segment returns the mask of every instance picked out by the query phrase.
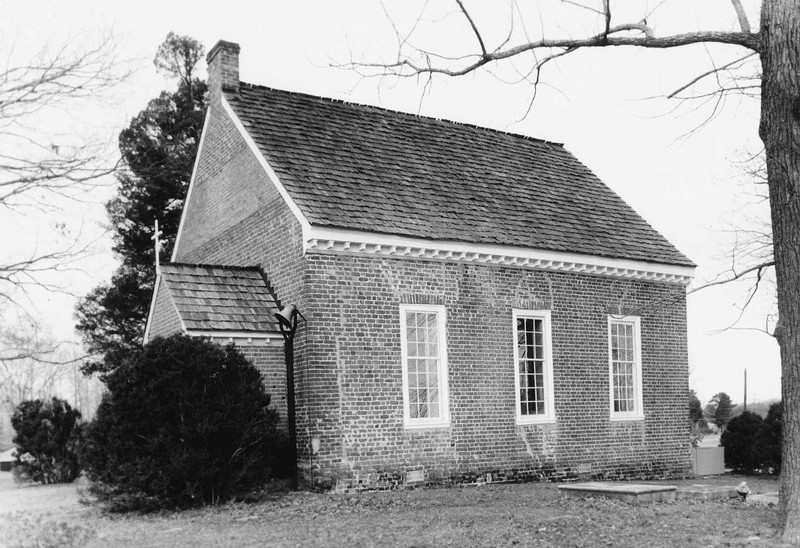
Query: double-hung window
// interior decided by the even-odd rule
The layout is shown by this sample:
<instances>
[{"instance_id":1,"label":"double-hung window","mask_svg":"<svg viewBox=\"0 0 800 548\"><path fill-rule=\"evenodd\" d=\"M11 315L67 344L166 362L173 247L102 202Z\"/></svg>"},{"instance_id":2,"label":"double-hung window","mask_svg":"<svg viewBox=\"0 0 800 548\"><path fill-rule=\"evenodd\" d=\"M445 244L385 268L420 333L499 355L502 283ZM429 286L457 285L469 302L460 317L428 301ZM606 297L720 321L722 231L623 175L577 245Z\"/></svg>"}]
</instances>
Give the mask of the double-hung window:
<instances>
[{"instance_id":1,"label":"double-hung window","mask_svg":"<svg viewBox=\"0 0 800 548\"><path fill-rule=\"evenodd\" d=\"M446 337L446 314L444 306L436 305L414 305L400 305L401 348L403 384L404 422L406 428L443 427L449 425Z\"/></svg>"},{"instance_id":2,"label":"double-hung window","mask_svg":"<svg viewBox=\"0 0 800 548\"><path fill-rule=\"evenodd\" d=\"M612 419L623 420L643 420L641 365L640 323L639 317L630 316L619 317L609 316L608 322L609 334L610 415Z\"/></svg>"},{"instance_id":3,"label":"double-hung window","mask_svg":"<svg viewBox=\"0 0 800 548\"><path fill-rule=\"evenodd\" d=\"M515 348L514 350L515 360L516 415L518 424L550 422L555 420L553 394L552 350L550 320L550 311L513 310Z\"/></svg>"}]
</instances>

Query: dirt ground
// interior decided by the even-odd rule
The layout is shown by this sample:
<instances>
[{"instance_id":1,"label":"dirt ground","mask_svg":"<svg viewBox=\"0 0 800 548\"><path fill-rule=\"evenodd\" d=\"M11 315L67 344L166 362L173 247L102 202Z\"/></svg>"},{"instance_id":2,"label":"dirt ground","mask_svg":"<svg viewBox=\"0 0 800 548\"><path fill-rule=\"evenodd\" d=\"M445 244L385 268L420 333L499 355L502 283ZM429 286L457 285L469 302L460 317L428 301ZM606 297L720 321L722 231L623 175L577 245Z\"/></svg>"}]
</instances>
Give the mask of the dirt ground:
<instances>
[{"instance_id":1,"label":"dirt ground","mask_svg":"<svg viewBox=\"0 0 800 548\"><path fill-rule=\"evenodd\" d=\"M718 502L684 501L635 505L604 499L564 499L555 484L539 483L438 488L344 495L299 492L276 494L261 502L146 515L110 515L93 506L81 504L80 486L15 486L8 473L0 473L0 546L160 546L169 547L192 546L349 546L413 547L454 546L776 546L777 508L732 500ZM755 494L777 491L777 480L725 476L665 483L673 485L700 483L719 485L735 485L745 478Z\"/></svg>"}]
</instances>

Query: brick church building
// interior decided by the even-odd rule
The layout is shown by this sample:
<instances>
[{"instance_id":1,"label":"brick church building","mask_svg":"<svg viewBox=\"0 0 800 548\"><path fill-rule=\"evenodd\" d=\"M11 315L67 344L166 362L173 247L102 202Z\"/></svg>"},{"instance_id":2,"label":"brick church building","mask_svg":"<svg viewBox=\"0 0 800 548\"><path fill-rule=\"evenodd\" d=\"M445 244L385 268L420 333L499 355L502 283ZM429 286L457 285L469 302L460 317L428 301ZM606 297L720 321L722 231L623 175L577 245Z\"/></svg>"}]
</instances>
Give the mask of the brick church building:
<instances>
[{"instance_id":1,"label":"brick church building","mask_svg":"<svg viewBox=\"0 0 800 548\"><path fill-rule=\"evenodd\" d=\"M339 488L387 487L401 483L483 480L651 477L686 473L690 466L686 402L688 387L686 290L695 266L560 144L504 132L239 82L239 45L221 41L208 54L210 105L171 263L160 267L145 338L181 332L236 344L259 367L277 410L296 427L296 448L302 477L318 485ZM287 404L287 370L277 313L291 304L300 312L293 346L294 404Z\"/></svg>"}]
</instances>

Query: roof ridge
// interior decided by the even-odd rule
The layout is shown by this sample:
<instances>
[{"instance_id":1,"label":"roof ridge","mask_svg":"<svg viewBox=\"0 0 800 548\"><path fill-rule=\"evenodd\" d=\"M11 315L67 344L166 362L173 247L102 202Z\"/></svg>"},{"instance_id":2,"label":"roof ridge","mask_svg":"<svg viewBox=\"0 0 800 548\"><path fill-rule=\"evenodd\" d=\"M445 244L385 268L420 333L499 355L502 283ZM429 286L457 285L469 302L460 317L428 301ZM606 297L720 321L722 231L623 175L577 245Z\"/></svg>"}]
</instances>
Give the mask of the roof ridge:
<instances>
[{"instance_id":1,"label":"roof ridge","mask_svg":"<svg viewBox=\"0 0 800 548\"><path fill-rule=\"evenodd\" d=\"M257 265L251 266L242 266L228 265L214 264L194 263L168 262L170 263L165 263L161 266L195 267L198 268L217 268L233 270L261 272L261 267Z\"/></svg>"},{"instance_id":2,"label":"roof ridge","mask_svg":"<svg viewBox=\"0 0 800 548\"><path fill-rule=\"evenodd\" d=\"M263 85L249 83L240 81L240 88L245 87L256 89L262 89L292 95L305 97L314 100L319 100L333 104L337 103L357 107L371 109L384 112L421 119L425 119L440 123L456 125L495 133L523 139L557 147L564 148L564 143L552 141L518 133L496 129L466 122L461 122L444 118L439 118L402 111L380 106L373 105L329 97L321 96L303 92L285 90Z\"/></svg>"}]
</instances>

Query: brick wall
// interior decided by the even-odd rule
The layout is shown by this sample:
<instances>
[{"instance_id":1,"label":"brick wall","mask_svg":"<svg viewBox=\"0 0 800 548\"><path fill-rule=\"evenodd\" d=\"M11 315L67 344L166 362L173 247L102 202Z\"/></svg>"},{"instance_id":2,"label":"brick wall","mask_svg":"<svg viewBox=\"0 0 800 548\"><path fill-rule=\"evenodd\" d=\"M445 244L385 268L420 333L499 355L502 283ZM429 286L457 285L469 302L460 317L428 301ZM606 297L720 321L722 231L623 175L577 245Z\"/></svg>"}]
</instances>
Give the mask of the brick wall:
<instances>
[{"instance_id":1,"label":"brick wall","mask_svg":"<svg viewBox=\"0 0 800 548\"><path fill-rule=\"evenodd\" d=\"M423 468L427 478L465 480L490 472L494 478L587 477L650 477L685 473L689 465L689 446L684 404L688 387L685 292L682 286L574 274L554 273L502 267L396 259L309 255L307 277L309 288L307 365L312 386L303 412L311 434L322 439L320 454L315 456L316 477L324 484L379 486L402 478L404 471ZM438 303L446 306L451 426L443 429L407 430L403 425L399 303ZM512 308L551 310L556 424L520 426L516 425L512 320ZM609 418L608 314L622 312L641 315L644 421L611 422Z\"/></svg>"},{"instance_id":2,"label":"brick wall","mask_svg":"<svg viewBox=\"0 0 800 548\"><path fill-rule=\"evenodd\" d=\"M287 428L286 411L286 373L284 357L282 346L255 344L237 344L237 348L247 359L253 363L262 375L266 391L271 395L270 408L274 409L279 413L280 419L279 425L285 432Z\"/></svg>"},{"instance_id":3,"label":"brick wall","mask_svg":"<svg viewBox=\"0 0 800 548\"><path fill-rule=\"evenodd\" d=\"M158 336L166 337L173 334L182 332L182 325L178 314L165 283L161 280L159 284L156 301L150 322L149 333L149 340Z\"/></svg>"}]
</instances>

